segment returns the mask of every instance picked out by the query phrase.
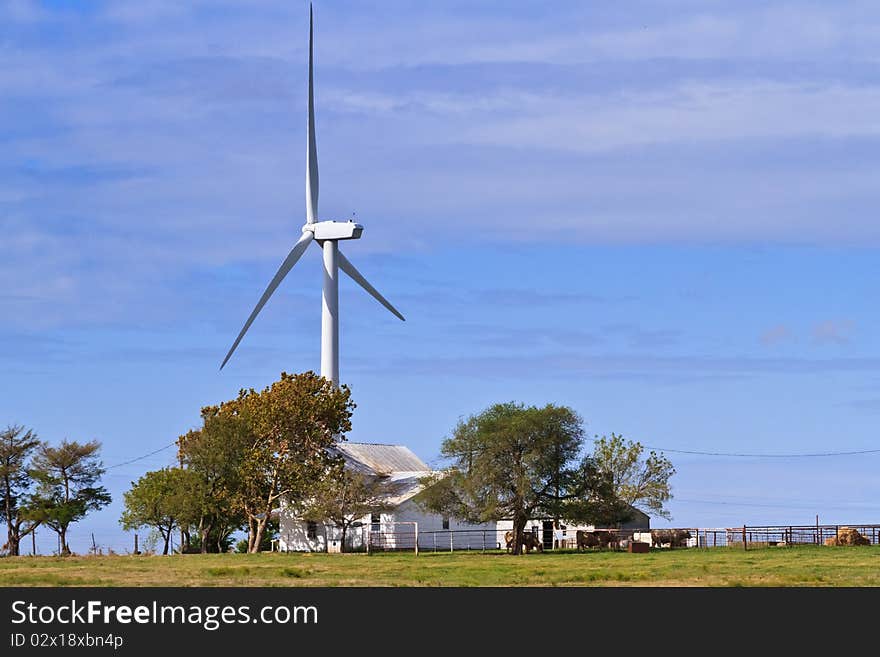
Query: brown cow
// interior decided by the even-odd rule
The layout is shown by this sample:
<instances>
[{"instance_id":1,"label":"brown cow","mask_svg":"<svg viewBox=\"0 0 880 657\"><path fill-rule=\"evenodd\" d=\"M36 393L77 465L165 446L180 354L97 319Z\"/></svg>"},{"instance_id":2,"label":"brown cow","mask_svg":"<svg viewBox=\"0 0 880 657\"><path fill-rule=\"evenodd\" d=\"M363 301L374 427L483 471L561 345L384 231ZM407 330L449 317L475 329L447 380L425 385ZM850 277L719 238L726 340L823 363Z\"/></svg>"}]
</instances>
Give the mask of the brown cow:
<instances>
[{"instance_id":1,"label":"brown cow","mask_svg":"<svg viewBox=\"0 0 880 657\"><path fill-rule=\"evenodd\" d=\"M596 547L601 549L610 547L617 544L617 538L614 532L607 530L594 530L590 531L582 530L576 530L576 542L578 550Z\"/></svg>"},{"instance_id":2,"label":"brown cow","mask_svg":"<svg viewBox=\"0 0 880 657\"><path fill-rule=\"evenodd\" d=\"M532 549L536 549L539 552L543 552L543 545L534 532L524 531L521 544L524 548L526 554L530 553ZM510 552L514 544L514 532L511 530L504 533L507 551Z\"/></svg>"},{"instance_id":3,"label":"brown cow","mask_svg":"<svg viewBox=\"0 0 880 657\"><path fill-rule=\"evenodd\" d=\"M690 530L682 529L657 529L651 531L652 547L662 547L662 545L667 544L672 548L687 547L687 540L691 538Z\"/></svg>"}]
</instances>

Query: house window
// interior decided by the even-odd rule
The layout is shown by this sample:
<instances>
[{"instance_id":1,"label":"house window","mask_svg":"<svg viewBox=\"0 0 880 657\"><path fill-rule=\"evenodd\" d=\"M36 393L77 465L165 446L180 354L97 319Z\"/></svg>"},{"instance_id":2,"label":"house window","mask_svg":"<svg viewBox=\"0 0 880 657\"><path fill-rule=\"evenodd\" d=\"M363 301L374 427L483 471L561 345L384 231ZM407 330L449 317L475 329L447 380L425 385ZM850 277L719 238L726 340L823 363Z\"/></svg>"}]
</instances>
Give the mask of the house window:
<instances>
[{"instance_id":1,"label":"house window","mask_svg":"<svg viewBox=\"0 0 880 657\"><path fill-rule=\"evenodd\" d=\"M317 523L313 521L307 521L307 538L311 540L317 539Z\"/></svg>"},{"instance_id":2,"label":"house window","mask_svg":"<svg viewBox=\"0 0 880 657\"><path fill-rule=\"evenodd\" d=\"M381 517L379 513L371 513L371 531L376 532L380 532L380 525Z\"/></svg>"},{"instance_id":3,"label":"house window","mask_svg":"<svg viewBox=\"0 0 880 657\"><path fill-rule=\"evenodd\" d=\"M449 529L450 525L448 516L443 516L442 521L442 529L447 530Z\"/></svg>"}]
</instances>

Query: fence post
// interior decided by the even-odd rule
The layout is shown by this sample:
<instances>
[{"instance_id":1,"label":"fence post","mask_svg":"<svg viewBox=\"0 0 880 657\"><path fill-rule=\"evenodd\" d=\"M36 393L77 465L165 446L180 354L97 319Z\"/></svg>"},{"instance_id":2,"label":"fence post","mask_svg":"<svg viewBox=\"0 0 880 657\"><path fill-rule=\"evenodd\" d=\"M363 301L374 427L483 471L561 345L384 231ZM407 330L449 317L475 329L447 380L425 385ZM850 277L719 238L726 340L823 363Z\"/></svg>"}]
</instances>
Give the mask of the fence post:
<instances>
[{"instance_id":1,"label":"fence post","mask_svg":"<svg viewBox=\"0 0 880 657\"><path fill-rule=\"evenodd\" d=\"M482 552L485 552L486 546L486 536L485 529L483 529L482 532Z\"/></svg>"},{"instance_id":2,"label":"fence post","mask_svg":"<svg viewBox=\"0 0 880 657\"><path fill-rule=\"evenodd\" d=\"M450 542L450 552L454 552L454 536L452 530L449 530Z\"/></svg>"},{"instance_id":3,"label":"fence post","mask_svg":"<svg viewBox=\"0 0 880 657\"><path fill-rule=\"evenodd\" d=\"M744 549L745 550L747 550L747 542L746 531L746 527L745 522L742 529L742 538Z\"/></svg>"},{"instance_id":4,"label":"fence post","mask_svg":"<svg viewBox=\"0 0 880 657\"><path fill-rule=\"evenodd\" d=\"M418 522L414 522L415 545L415 555L418 556L419 552L419 541Z\"/></svg>"}]
</instances>

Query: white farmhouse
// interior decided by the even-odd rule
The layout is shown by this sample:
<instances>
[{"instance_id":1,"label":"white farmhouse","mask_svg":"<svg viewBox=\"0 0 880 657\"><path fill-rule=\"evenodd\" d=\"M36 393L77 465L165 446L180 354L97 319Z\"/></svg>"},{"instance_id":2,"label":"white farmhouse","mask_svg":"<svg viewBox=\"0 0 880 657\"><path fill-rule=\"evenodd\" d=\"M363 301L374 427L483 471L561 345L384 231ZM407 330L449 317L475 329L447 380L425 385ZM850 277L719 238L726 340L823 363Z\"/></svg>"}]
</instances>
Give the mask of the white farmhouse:
<instances>
[{"instance_id":1,"label":"white farmhouse","mask_svg":"<svg viewBox=\"0 0 880 657\"><path fill-rule=\"evenodd\" d=\"M413 498L423 489L420 479L435 472L406 446L363 443L344 442L337 445L338 452L344 458L346 467L369 475L385 477L388 482L395 483L395 496L389 500L392 510L360 518L361 526L351 528L347 535L347 551L366 550L368 541L373 549L413 549L418 531L420 549L490 549L498 547L496 523L474 525L421 510ZM339 551L342 530L331 523L307 522L295 516L289 506L283 505L280 512L278 550L283 551Z\"/></svg>"}]
</instances>

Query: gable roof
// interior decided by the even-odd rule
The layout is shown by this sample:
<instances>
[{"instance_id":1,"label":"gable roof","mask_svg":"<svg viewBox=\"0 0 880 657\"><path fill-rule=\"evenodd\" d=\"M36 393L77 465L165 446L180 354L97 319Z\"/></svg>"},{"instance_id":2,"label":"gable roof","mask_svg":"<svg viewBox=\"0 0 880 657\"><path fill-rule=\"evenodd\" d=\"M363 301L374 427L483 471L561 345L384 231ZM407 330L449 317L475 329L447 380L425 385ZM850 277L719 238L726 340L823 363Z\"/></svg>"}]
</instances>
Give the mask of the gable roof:
<instances>
[{"instance_id":1,"label":"gable roof","mask_svg":"<svg viewBox=\"0 0 880 657\"><path fill-rule=\"evenodd\" d=\"M401 473L418 473L423 474L431 472L431 468L420 459L408 447L401 445L394 445L363 443L343 442L336 445L337 449L346 461L346 465L360 471L370 474L390 476Z\"/></svg>"},{"instance_id":2,"label":"gable roof","mask_svg":"<svg viewBox=\"0 0 880 657\"><path fill-rule=\"evenodd\" d=\"M434 471L406 446L371 443L342 442L337 444L334 449L345 459L345 467L366 475L383 477L392 487L387 500L391 505L396 506L416 495L423 489L421 479Z\"/></svg>"}]
</instances>

